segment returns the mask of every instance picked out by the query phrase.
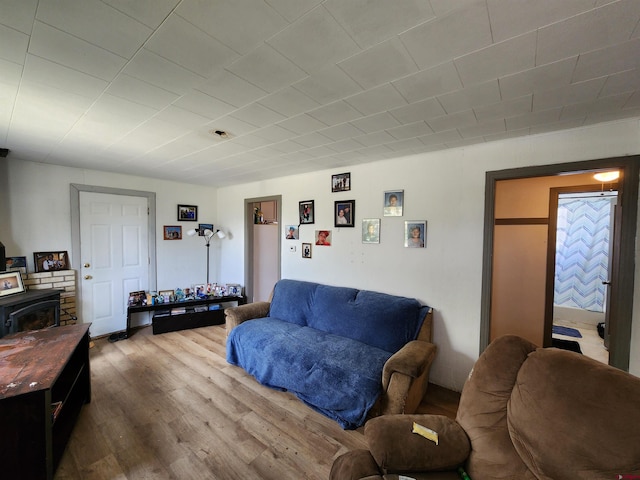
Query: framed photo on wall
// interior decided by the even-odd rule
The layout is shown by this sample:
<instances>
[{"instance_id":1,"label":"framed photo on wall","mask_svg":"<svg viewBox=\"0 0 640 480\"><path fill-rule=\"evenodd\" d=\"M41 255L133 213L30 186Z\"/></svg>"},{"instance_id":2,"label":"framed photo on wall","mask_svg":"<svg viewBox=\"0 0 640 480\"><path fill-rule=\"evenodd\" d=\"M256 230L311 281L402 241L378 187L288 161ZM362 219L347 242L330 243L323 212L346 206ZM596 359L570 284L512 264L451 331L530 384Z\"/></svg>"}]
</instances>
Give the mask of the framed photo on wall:
<instances>
[{"instance_id":1,"label":"framed photo on wall","mask_svg":"<svg viewBox=\"0 0 640 480\"><path fill-rule=\"evenodd\" d=\"M0 297L24 292L25 290L20 271L14 271L10 272L0 273Z\"/></svg>"},{"instance_id":2,"label":"framed photo on wall","mask_svg":"<svg viewBox=\"0 0 640 480\"><path fill-rule=\"evenodd\" d=\"M308 259L312 258L312 244L310 243L302 243L302 258L306 258Z\"/></svg>"},{"instance_id":3,"label":"framed photo on wall","mask_svg":"<svg viewBox=\"0 0 640 480\"><path fill-rule=\"evenodd\" d=\"M315 219L314 200L308 200L299 202L299 214L300 224L315 224Z\"/></svg>"},{"instance_id":4,"label":"framed photo on wall","mask_svg":"<svg viewBox=\"0 0 640 480\"><path fill-rule=\"evenodd\" d=\"M426 233L427 221L418 221L414 220L405 222L405 242L404 246L408 248L424 248L426 244Z\"/></svg>"},{"instance_id":5,"label":"framed photo on wall","mask_svg":"<svg viewBox=\"0 0 640 480\"><path fill-rule=\"evenodd\" d=\"M68 270L70 267L68 253L65 251L54 251L52 252L34 252L34 264L36 273L49 271Z\"/></svg>"},{"instance_id":6,"label":"framed photo on wall","mask_svg":"<svg viewBox=\"0 0 640 480\"><path fill-rule=\"evenodd\" d=\"M286 226L285 235L285 239L290 240L295 240L299 239L299 231L298 226L294 225L288 225Z\"/></svg>"},{"instance_id":7,"label":"framed photo on wall","mask_svg":"<svg viewBox=\"0 0 640 480\"><path fill-rule=\"evenodd\" d=\"M205 230L211 230L213 233L213 224L204 224L200 223L198 226L198 236L204 236L205 234Z\"/></svg>"},{"instance_id":8,"label":"framed photo on wall","mask_svg":"<svg viewBox=\"0 0 640 480\"><path fill-rule=\"evenodd\" d=\"M182 226L169 226L165 225L163 228L163 234L164 232L163 239L166 240L182 240Z\"/></svg>"},{"instance_id":9,"label":"framed photo on wall","mask_svg":"<svg viewBox=\"0 0 640 480\"><path fill-rule=\"evenodd\" d=\"M24 256L20 256L18 257L6 257L6 261L5 270L10 270L16 268L25 268L26 270L27 262L26 257Z\"/></svg>"},{"instance_id":10,"label":"framed photo on wall","mask_svg":"<svg viewBox=\"0 0 640 480\"><path fill-rule=\"evenodd\" d=\"M395 190L393 191L384 191L384 201L383 216L403 216L404 190Z\"/></svg>"},{"instance_id":11,"label":"framed photo on wall","mask_svg":"<svg viewBox=\"0 0 640 480\"><path fill-rule=\"evenodd\" d=\"M344 201L338 201L334 202L334 227L354 227L355 209L355 200L348 200Z\"/></svg>"},{"instance_id":12,"label":"framed photo on wall","mask_svg":"<svg viewBox=\"0 0 640 480\"><path fill-rule=\"evenodd\" d=\"M362 243L367 243L376 244L380 243L380 219L374 218L367 219L362 219Z\"/></svg>"},{"instance_id":13,"label":"framed photo on wall","mask_svg":"<svg viewBox=\"0 0 640 480\"><path fill-rule=\"evenodd\" d=\"M198 215L198 207L191 205L180 205L180 203L177 207L177 221L197 221Z\"/></svg>"},{"instance_id":14,"label":"framed photo on wall","mask_svg":"<svg viewBox=\"0 0 640 480\"><path fill-rule=\"evenodd\" d=\"M347 191L351 190L350 179L350 173L344 173L340 174L332 175L332 192L338 192Z\"/></svg>"}]
</instances>

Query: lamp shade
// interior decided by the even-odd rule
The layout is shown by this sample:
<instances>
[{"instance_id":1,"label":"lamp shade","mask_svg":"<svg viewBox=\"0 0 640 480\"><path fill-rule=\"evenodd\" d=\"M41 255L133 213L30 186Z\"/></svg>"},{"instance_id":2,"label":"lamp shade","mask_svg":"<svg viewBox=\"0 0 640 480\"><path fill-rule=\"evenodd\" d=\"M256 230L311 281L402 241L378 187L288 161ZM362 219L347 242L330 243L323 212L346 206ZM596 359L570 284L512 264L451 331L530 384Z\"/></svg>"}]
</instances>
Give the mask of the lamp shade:
<instances>
[{"instance_id":1,"label":"lamp shade","mask_svg":"<svg viewBox=\"0 0 640 480\"><path fill-rule=\"evenodd\" d=\"M187 231L187 235L189 236L193 236L197 234L198 232L198 231L194 229L190 229L192 230Z\"/></svg>"},{"instance_id":2,"label":"lamp shade","mask_svg":"<svg viewBox=\"0 0 640 480\"><path fill-rule=\"evenodd\" d=\"M218 237L218 238L222 239L226 237L226 234L221 230L217 230L216 234Z\"/></svg>"}]
</instances>

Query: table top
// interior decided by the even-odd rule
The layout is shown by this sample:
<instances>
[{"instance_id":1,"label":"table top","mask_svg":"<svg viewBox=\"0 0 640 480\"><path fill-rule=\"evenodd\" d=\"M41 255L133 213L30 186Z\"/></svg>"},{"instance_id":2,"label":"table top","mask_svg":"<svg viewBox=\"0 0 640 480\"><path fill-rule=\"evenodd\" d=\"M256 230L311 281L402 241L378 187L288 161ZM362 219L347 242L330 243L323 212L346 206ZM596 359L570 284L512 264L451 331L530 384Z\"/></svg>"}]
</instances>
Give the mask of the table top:
<instances>
[{"instance_id":1,"label":"table top","mask_svg":"<svg viewBox=\"0 0 640 480\"><path fill-rule=\"evenodd\" d=\"M153 305L140 305L128 306L128 312L131 313L138 311L146 311L162 309L169 309L181 306L189 306L213 303L221 303L229 301L237 301L241 303L247 299L243 296L223 296L221 297L214 297L200 298L192 300L187 300L175 302L169 302L157 303Z\"/></svg>"},{"instance_id":2,"label":"table top","mask_svg":"<svg viewBox=\"0 0 640 480\"><path fill-rule=\"evenodd\" d=\"M88 331L90 324L77 324L73 325L45 328L47 329L21 332L6 336L0 339L0 399L11 397L34 391L51 388L82 338Z\"/></svg>"}]
</instances>

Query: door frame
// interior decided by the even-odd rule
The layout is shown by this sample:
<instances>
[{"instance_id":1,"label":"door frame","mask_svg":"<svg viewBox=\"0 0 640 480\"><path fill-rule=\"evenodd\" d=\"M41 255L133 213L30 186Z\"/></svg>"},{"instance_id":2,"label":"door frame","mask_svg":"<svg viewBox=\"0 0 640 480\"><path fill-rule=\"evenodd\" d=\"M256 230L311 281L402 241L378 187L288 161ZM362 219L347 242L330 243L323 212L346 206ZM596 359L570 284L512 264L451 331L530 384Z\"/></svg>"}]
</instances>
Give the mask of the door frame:
<instances>
[{"instance_id":1,"label":"door frame","mask_svg":"<svg viewBox=\"0 0 640 480\"><path fill-rule=\"evenodd\" d=\"M250 198L244 200L244 212L245 220L244 224L245 246L244 256L245 260L244 264L245 292L248 304L252 302L254 294L253 290L254 272L253 264L254 260L254 241L253 226L254 222L253 211L251 205L255 203L274 201L276 202L276 208L278 223L279 227L282 216L282 195L273 195L270 196ZM278 226L277 257L278 273L278 278L281 278L281 245L282 239L281 230Z\"/></svg>"},{"instance_id":2,"label":"door frame","mask_svg":"<svg viewBox=\"0 0 640 480\"><path fill-rule=\"evenodd\" d=\"M81 273L82 255L80 237L80 193L84 192L101 193L115 195L122 195L147 198L148 211L148 246L149 258L148 265L149 291L153 291L157 290L157 280L156 276L157 268L156 261L157 257L156 248L156 196L155 192L151 192L118 188L76 184L71 183L70 188L71 214L71 234L72 256L71 254L72 265L76 265L77 271ZM77 282L76 300L79 305L82 301L82 282ZM81 314L82 309L77 309L78 314ZM81 323L84 323L84 319L80 318Z\"/></svg>"},{"instance_id":3,"label":"door frame","mask_svg":"<svg viewBox=\"0 0 640 480\"><path fill-rule=\"evenodd\" d=\"M635 265L635 241L638 218L638 191L640 175L640 155L516 168L486 172L485 187L485 207L481 304L481 317L479 347L479 353L483 352L490 343L490 329L492 282L493 273L492 269L494 234L495 198L496 183L501 180L506 180L581 173L600 170L618 169L622 172L618 184L619 204L622 208L620 236L620 246L616 262L612 267L612 282L616 282L617 288L612 292L610 316L612 323L609 364L628 372L629 367L633 304Z\"/></svg>"},{"instance_id":4,"label":"door frame","mask_svg":"<svg viewBox=\"0 0 640 480\"><path fill-rule=\"evenodd\" d=\"M556 244L557 240L557 231L559 198L561 194L584 193L596 193L601 192L601 185L595 184L590 185L555 187L550 189L549 202L549 219L547 257L545 317L543 347L552 347L553 319L554 304L553 299L555 295L555 272L557 248ZM610 251L618 252L620 246L620 233L613 227L610 233ZM619 196L617 181L611 185L611 190L615 190ZM611 256L609 262L610 268L615 264L614 256ZM608 276L607 280L611 279L613 267L608 271ZM609 286L607 289L607 297L611 296L612 290ZM606 310L605 315L609 317L610 311ZM615 220L612 215L611 223Z\"/></svg>"}]
</instances>

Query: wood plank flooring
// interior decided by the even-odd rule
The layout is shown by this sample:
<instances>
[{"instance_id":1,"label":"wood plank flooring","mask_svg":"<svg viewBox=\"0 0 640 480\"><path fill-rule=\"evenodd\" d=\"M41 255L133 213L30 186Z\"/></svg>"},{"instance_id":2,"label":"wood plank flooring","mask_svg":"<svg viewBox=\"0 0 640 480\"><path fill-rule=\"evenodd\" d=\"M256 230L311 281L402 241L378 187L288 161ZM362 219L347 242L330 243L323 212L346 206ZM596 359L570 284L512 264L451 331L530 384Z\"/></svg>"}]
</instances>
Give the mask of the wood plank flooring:
<instances>
[{"instance_id":1,"label":"wood plank flooring","mask_svg":"<svg viewBox=\"0 0 640 480\"><path fill-rule=\"evenodd\" d=\"M214 326L152 336L150 327L138 329L129 339L110 344L105 338L95 340L95 346L90 351L92 390L92 402L84 407L55 476L55 480L86 479L94 480L183 479L327 479L334 459L348 450L366 447L362 428L346 432L338 424L315 412L289 393L276 391L262 386L240 368L229 365L225 359L225 326ZM426 396L435 400L421 404L420 412L454 415L457 408L457 394L433 386Z\"/></svg>"}]
</instances>

